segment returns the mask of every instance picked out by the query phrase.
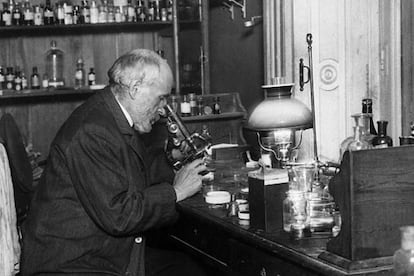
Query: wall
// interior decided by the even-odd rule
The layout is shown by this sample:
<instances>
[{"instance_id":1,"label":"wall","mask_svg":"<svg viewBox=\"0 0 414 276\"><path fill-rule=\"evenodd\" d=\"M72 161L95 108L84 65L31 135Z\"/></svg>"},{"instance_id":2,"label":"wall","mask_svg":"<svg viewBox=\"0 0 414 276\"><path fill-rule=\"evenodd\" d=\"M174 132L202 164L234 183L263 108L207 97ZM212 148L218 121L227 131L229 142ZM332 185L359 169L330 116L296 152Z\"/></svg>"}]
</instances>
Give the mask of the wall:
<instances>
[{"instance_id":1,"label":"wall","mask_svg":"<svg viewBox=\"0 0 414 276\"><path fill-rule=\"evenodd\" d=\"M263 51L262 22L251 28L245 28L243 23L248 20L253 16L262 14L262 1L258 1L246 0L247 14L246 18L242 18L241 10L235 6L234 11L234 20L231 19L230 14L228 10L219 5L212 5L210 12L210 24L209 28L210 42L210 67L211 93L234 92L240 93L242 103L248 111L263 98L263 93L261 87L264 81L263 64Z\"/></svg>"}]
</instances>

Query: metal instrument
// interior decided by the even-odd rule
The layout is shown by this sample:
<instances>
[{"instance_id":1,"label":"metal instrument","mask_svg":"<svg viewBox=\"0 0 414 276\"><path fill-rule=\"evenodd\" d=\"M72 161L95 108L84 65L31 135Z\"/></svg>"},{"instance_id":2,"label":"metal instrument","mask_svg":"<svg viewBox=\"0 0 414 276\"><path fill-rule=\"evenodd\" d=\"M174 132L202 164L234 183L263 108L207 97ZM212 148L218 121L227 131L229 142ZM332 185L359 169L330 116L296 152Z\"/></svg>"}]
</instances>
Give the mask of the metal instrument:
<instances>
[{"instance_id":1,"label":"metal instrument","mask_svg":"<svg viewBox=\"0 0 414 276\"><path fill-rule=\"evenodd\" d=\"M196 159L204 157L208 148L212 145L211 144L208 138L196 132L190 134L180 117L172 108L168 103L165 107L165 115L167 118L166 124L168 132L168 137L166 141L164 150L165 150L168 159L175 169L180 169L184 165Z\"/></svg>"}]
</instances>

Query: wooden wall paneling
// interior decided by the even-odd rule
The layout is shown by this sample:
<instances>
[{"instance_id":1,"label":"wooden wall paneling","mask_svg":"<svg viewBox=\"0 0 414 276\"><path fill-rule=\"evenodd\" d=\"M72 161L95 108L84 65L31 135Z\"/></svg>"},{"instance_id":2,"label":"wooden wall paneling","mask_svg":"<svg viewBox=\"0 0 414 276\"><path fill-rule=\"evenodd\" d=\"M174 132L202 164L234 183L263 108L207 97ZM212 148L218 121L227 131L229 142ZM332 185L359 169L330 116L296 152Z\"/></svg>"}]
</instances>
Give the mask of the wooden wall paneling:
<instances>
[{"instance_id":1,"label":"wooden wall paneling","mask_svg":"<svg viewBox=\"0 0 414 276\"><path fill-rule=\"evenodd\" d=\"M414 96L413 92L414 88L414 72L412 64L414 63L414 47L412 47L414 40L414 21L413 17L414 7L414 1L402 1L401 4L402 17L401 24L402 56L401 55L402 71L402 135L410 135L409 127L410 122L414 121Z\"/></svg>"}]
</instances>

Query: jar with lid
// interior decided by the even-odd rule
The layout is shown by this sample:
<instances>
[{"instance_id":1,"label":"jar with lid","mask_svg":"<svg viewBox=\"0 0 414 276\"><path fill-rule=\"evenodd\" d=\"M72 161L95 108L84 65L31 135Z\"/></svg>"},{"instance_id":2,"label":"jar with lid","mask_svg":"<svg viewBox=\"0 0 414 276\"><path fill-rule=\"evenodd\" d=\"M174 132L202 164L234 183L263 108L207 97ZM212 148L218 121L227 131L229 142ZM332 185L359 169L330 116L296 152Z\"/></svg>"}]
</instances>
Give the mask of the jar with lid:
<instances>
[{"instance_id":1,"label":"jar with lid","mask_svg":"<svg viewBox=\"0 0 414 276\"><path fill-rule=\"evenodd\" d=\"M64 58L63 51L57 48L57 45L56 41L52 40L51 43L51 48L47 51L46 56L46 73L49 77L49 81L48 82L49 87L59 87L64 86L63 70L64 66Z\"/></svg>"},{"instance_id":2,"label":"jar with lid","mask_svg":"<svg viewBox=\"0 0 414 276\"><path fill-rule=\"evenodd\" d=\"M310 235L310 225L308 213L308 205L305 193L301 191L290 190L286 193L286 197L283 203L283 227L284 231L289 232L293 238L302 238Z\"/></svg>"},{"instance_id":3,"label":"jar with lid","mask_svg":"<svg viewBox=\"0 0 414 276\"><path fill-rule=\"evenodd\" d=\"M400 228L401 234L401 248L397 250L394 254L393 259L394 275L399 276L403 276L414 275L414 226L404 226Z\"/></svg>"},{"instance_id":4,"label":"jar with lid","mask_svg":"<svg viewBox=\"0 0 414 276\"><path fill-rule=\"evenodd\" d=\"M387 121L382 120L377 122L378 126L378 136L374 137L373 141L372 141L374 148L384 148L391 147L393 146L393 142L391 137L387 135L387 129L388 121Z\"/></svg>"}]
</instances>

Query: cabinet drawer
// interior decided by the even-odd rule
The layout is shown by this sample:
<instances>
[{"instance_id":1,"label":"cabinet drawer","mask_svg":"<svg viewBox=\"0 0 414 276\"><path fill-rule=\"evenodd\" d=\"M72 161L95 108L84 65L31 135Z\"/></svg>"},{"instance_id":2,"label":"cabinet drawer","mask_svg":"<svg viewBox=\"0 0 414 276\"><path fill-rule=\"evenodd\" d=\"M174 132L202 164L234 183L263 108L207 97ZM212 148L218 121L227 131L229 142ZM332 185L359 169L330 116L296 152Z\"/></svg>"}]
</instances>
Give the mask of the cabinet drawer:
<instances>
[{"instance_id":1,"label":"cabinet drawer","mask_svg":"<svg viewBox=\"0 0 414 276\"><path fill-rule=\"evenodd\" d=\"M230 252L230 261L229 265L232 270L242 273L243 275L260 276L315 276L320 274L307 270L306 268L295 264L286 259L284 259L272 254L240 242L233 240L229 240Z\"/></svg>"},{"instance_id":2,"label":"cabinet drawer","mask_svg":"<svg viewBox=\"0 0 414 276\"><path fill-rule=\"evenodd\" d=\"M177 224L173 231L172 236L182 244L187 247L189 247L199 252L203 255L207 255L215 259L219 262L223 264L227 264L229 260L229 246L228 242L229 238L226 234L217 230L217 229L199 221L193 220L187 220L183 217Z\"/></svg>"}]
</instances>

